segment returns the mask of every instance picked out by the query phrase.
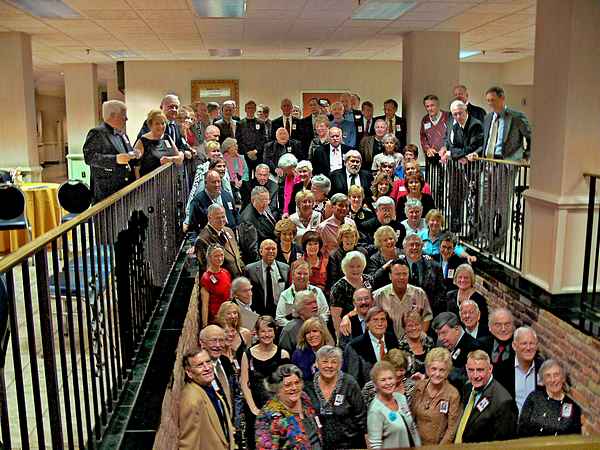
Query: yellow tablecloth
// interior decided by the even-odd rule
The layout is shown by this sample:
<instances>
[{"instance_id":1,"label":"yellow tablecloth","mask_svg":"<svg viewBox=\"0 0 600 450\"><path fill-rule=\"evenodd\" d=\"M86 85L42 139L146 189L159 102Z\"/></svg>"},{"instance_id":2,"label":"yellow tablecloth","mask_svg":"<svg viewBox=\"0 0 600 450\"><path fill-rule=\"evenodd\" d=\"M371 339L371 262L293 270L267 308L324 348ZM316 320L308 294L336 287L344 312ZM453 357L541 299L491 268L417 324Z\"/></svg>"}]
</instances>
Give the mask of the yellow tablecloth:
<instances>
[{"instance_id":1,"label":"yellow tablecloth","mask_svg":"<svg viewBox=\"0 0 600 450\"><path fill-rule=\"evenodd\" d=\"M57 197L57 192L59 184L53 183L45 183L25 182L21 186L26 198L26 213L32 233L33 239L47 232L60 224L61 212ZM29 241L28 233L24 230L12 230L10 231L0 231L0 253L4 254L13 252L21 246Z\"/></svg>"}]
</instances>

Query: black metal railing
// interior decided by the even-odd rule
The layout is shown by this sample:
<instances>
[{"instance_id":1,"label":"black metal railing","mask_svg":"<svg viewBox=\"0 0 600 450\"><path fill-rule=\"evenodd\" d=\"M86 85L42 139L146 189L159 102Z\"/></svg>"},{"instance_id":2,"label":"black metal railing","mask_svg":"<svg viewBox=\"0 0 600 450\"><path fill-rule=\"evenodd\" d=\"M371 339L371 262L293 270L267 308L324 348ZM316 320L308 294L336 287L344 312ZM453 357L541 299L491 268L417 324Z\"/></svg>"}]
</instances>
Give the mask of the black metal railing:
<instances>
[{"instance_id":1,"label":"black metal railing","mask_svg":"<svg viewBox=\"0 0 600 450\"><path fill-rule=\"evenodd\" d=\"M426 179L430 186L436 206L444 213L447 227L458 236L462 242L497 261L519 272L522 266L524 209L523 192L528 189L528 164L517 162L481 158L464 164L458 161L449 161L445 164L435 163L426 165Z\"/></svg>"},{"instance_id":2,"label":"black metal railing","mask_svg":"<svg viewBox=\"0 0 600 450\"><path fill-rule=\"evenodd\" d=\"M8 338L2 340L2 365L0 369L0 416L1 438L5 448L95 448L100 441L131 371L137 350L156 305L158 296L178 253L182 238L180 231L189 185L180 168L168 164L157 169L71 220L37 239L0 261L0 273L5 277L8 294Z\"/></svg>"},{"instance_id":3,"label":"black metal railing","mask_svg":"<svg viewBox=\"0 0 600 450\"><path fill-rule=\"evenodd\" d=\"M580 311L581 316L579 324L583 331L596 336L600 336L600 303L598 300L598 278L600 255L600 216L597 201L597 185L600 178L600 174L586 174L583 175L589 179L589 191L586 230L586 236L584 253Z\"/></svg>"}]
</instances>

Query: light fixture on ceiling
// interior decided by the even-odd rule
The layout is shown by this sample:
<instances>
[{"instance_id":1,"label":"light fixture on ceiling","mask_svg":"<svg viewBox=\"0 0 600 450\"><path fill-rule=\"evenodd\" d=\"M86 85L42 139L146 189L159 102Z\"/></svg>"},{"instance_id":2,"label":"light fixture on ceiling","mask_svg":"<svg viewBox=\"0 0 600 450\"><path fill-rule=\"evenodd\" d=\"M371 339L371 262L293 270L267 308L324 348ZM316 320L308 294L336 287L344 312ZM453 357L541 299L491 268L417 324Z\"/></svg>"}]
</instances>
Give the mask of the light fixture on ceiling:
<instances>
[{"instance_id":1,"label":"light fixture on ceiling","mask_svg":"<svg viewBox=\"0 0 600 450\"><path fill-rule=\"evenodd\" d=\"M192 3L199 17L244 17L246 14L246 0L192 0Z\"/></svg>"},{"instance_id":2,"label":"light fixture on ceiling","mask_svg":"<svg viewBox=\"0 0 600 450\"><path fill-rule=\"evenodd\" d=\"M465 59L478 55L482 54L482 51L476 50L460 50L459 55L459 59Z\"/></svg>"},{"instance_id":3,"label":"light fixture on ceiling","mask_svg":"<svg viewBox=\"0 0 600 450\"><path fill-rule=\"evenodd\" d=\"M10 4L18 8L26 11L36 17L45 18L79 18L81 17L79 13L70 7L61 0L5 0Z\"/></svg>"},{"instance_id":4,"label":"light fixture on ceiling","mask_svg":"<svg viewBox=\"0 0 600 450\"><path fill-rule=\"evenodd\" d=\"M140 56L137 52L129 50L109 50L104 52L112 58L118 60L130 58L135 58Z\"/></svg>"},{"instance_id":5,"label":"light fixture on ceiling","mask_svg":"<svg viewBox=\"0 0 600 450\"><path fill-rule=\"evenodd\" d=\"M358 7L352 12L352 19L357 20L395 20L410 10L416 5L416 1L381 0L358 0Z\"/></svg>"},{"instance_id":6,"label":"light fixture on ceiling","mask_svg":"<svg viewBox=\"0 0 600 450\"><path fill-rule=\"evenodd\" d=\"M524 52L526 50L519 48L504 48L506 49L502 49L501 52L503 54L519 54Z\"/></svg>"},{"instance_id":7,"label":"light fixture on ceiling","mask_svg":"<svg viewBox=\"0 0 600 450\"><path fill-rule=\"evenodd\" d=\"M208 49L209 55L215 57L238 57L242 55L242 50L240 49L230 49L224 48L226 49Z\"/></svg>"},{"instance_id":8,"label":"light fixture on ceiling","mask_svg":"<svg viewBox=\"0 0 600 450\"><path fill-rule=\"evenodd\" d=\"M326 57L339 56L343 53L341 49L329 49L311 48L307 48L307 55L313 57Z\"/></svg>"}]
</instances>

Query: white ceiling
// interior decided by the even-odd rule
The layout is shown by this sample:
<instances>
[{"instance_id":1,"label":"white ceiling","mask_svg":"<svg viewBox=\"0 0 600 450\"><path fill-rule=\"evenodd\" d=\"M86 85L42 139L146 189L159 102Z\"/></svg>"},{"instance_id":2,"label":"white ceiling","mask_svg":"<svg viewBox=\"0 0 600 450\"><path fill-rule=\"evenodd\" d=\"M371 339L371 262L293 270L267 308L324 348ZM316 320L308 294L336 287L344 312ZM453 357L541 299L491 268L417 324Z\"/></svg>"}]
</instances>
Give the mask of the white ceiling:
<instances>
[{"instance_id":1,"label":"white ceiling","mask_svg":"<svg viewBox=\"0 0 600 450\"><path fill-rule=\"evenodd\" d=\"M33 60L37 84L55 84L60 81L60 64L94 62L100 65L100 78L113 78L114 59L106 52L118 50L132 52L138 56L125 59L137 60L210 59L208 48L242 48L242 59L309 59L307 49L341 49L340 56L323 59L402 60L402 36L409 31L447 31L460 32L462 50L485 50L485 54L472 57L464 61L481 62L505 62L531 56L534 51L536 0L417 0L416 6L395 21L368 21L351 19L353 9L357 7L359 0L247 0L247 16L239 19L214 19L197 17L193 9L191 0L63 0L81 15L78 19L39 19L0 0L0 32L21 31L32 35ZM517 53L505 51L516 48Z\"/></svg>"}]
</instances>

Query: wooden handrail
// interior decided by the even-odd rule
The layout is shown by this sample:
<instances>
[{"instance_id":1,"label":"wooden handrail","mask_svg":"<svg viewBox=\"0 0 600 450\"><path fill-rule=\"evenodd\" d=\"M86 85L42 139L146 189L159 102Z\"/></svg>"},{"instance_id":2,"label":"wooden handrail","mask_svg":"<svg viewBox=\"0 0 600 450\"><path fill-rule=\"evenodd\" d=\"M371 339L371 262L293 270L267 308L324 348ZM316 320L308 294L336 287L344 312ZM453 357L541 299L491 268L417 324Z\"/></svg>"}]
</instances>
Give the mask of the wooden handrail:
<instances>
[{"instance_id":1,"label":"wooden handrail","mask_svg":"<svg viewBox=\"0 0 600 450\"><path fill-rule=\"evenodd\" d=\"M583 176L585 177L589 177L600 178L600 173L596 173L584 172Z\"/></svg>"},{"instance_id":2,"label":"wooden handrail","mask_svg":"<svg viewBox=\"0 0 600 450\"><path fill-rule=\"evenodd\" d=\"M106 198L100 202L93 205L88 209L67 222L64 223L42 235L18 249L14 252L9 254L0 261L0 273L7 271L16 265L22 260L29 257L41 249L45 247L51 242L80 224L86 222L92 217L115 203L150 180L163 171L167 170L173 163L170 162L161 166Z\"/></svg>"},{"instance_id":3,"label":"wooden handrail","mask_svg":"<svg viewBox=\"0 0 600 450\"><path fill-rule=\"evenodd\" d=\"M475 160L486 161L499 164L512 165L523 167L530 167L530 164L528 160L524 162L524 160L509 160L497 159L481 157L476 157Z\"/></svg>"}]
</instances>

